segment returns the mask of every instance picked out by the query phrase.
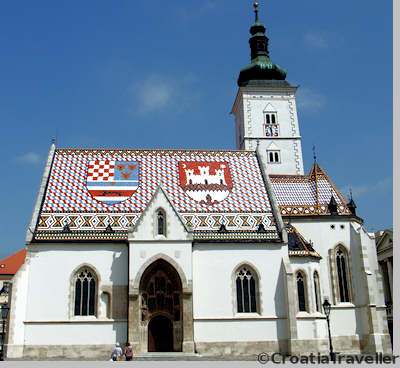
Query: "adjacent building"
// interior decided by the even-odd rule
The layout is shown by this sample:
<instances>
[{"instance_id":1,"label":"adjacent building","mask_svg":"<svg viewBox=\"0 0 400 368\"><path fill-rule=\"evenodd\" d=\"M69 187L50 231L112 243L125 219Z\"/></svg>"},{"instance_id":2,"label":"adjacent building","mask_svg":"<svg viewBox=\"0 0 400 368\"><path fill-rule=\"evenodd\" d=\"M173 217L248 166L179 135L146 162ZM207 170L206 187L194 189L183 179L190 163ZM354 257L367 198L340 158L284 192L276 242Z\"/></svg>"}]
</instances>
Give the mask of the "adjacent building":
<instances>
[{"instance_id":1,"label":"adjacent building","mask_svg":"<svg viewBox=\"0 0 400 368\"><path fill-rule=\"evenodd\" d=\"M378 256L378 261L380 269L383 279L383 285L385 301L387 312L388 326L391 338L393 344L393 229L386 229L386 230L375 232L377 254Z\"/></svg>"}]
</instances>

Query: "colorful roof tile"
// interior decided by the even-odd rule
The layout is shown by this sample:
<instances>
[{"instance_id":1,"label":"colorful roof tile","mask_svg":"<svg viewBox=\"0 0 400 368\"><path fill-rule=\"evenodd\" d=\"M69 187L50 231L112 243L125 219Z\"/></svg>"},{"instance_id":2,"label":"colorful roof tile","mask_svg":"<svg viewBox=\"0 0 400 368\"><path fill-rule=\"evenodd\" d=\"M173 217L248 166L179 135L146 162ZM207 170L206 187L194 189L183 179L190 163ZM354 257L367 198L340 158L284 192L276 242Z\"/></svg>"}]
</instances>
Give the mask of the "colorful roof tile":
<instances>
[{"instance_id":1,"label":"colorful roof tile","mask_svg":"<svg viewBox=\"0 0 400 368\"><path fill-rule=\"evenodd\" d=\"M223 223L228 230L256 230L261 222L272 238L279 238L271 206L255 153L247 151L150 150L70 149L56 149L37 225L35 236L36 240L55 238L55 232L63 238L76 237L80 232L85 231L85 240L92 232L105 231L108 225L117 233L101 236L114 238L124 232L137 221L159 186L163 188L175 209L179 212L188 227L196 231L217 231Z\"/></svg>"},{"instance_id":2,"label":"colorful roof tile","mask_svg":"<svg viewBox=\"0 0 400 368\"><path fill-rule=\"evenodd\" d=\"M322 168L316 163L308 175L269 175L271 182L282 216L298 216L321 215L329 215L328 205L333 195L337 203L337 210L339 215L350 215L351 213L346 204L346 200L336 187Z\"/></svg>"},{"instance_id":3,"label":"colorful roof tile","mask_svg":"<svg viewBox=\"0 0 400 368\"><path fill-rule=\"evenodd\" d=\"M26 253L26 249L24 248L17 252L1 260L0 261L0 275L15 275L24 262L25 261Z\"/></svg>"}]
</instances>

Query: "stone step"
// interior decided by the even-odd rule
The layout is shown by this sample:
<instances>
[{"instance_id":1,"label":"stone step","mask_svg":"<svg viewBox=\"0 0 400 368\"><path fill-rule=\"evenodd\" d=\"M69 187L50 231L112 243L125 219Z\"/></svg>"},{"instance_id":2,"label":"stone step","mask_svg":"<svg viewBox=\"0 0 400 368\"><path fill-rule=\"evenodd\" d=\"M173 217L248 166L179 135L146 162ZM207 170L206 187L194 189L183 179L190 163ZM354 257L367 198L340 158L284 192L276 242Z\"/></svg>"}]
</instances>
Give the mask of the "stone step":
<instances>
[{"instance_id":1,"label":"stone step","mask_svg":"<svg viewBox=\"0 0 400 368\"><path fill-rule=\"evenodd\" d=\"M172 352L149 352L147 353L142 353L134 356L132 360L172 360L170 361L179 360L201 360L201 355L194 353Z\"/></svg>"}]
</instances>

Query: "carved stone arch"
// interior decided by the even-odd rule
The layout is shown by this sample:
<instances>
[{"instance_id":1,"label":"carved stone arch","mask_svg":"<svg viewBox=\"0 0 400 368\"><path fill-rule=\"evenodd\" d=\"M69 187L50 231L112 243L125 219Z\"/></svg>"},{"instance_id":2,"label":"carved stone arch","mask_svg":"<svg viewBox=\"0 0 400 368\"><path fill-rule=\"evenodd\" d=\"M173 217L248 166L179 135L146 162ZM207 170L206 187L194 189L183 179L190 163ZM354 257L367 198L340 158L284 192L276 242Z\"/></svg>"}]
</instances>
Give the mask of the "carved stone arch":
<instances>
[{"instance_id":1,"label":"carved stone arch","mask_svg":"<svg viewBox=\"0 0 400 368\"><path fill-rule=\"evenodd\" d=\"M97 281L100 285L101 279L100 274L96 267L89 263L83 262L85 263L81 263L79 266L75 267L70 276L70 282L72 281L76 274L79 270L86 267L89 268L95 273Z\"/></svg>"},{"instance_id":2,"label":"carved stone arch","mask_svg":"<svg viewBox=\"0 0 400 368\"><path fill-rule=\"evenodd\" d=\"M133 294L138 295L139 291L140 282L143 275L147 268L156 261L161 259L169 263L173 267L174 267L178 274L181 280L183 293L191 293L192 289L191 284L188 283L187 279L183 270L179 264L173 259L167 255L163 253L159 253L149 258L143 265L142 265L138 271L134 280L133 287Z\"/></svg>"},{"instance_id":3,"label":"carved stone arch","mask_svg":"<svg viewBox=\"0 0 400 368\"><path fill-rule=\"evenodd\" d=\"M233 314L238 313L238 307L237 292L238 294L236 283L237 274L241 268L246 267L253 273L255 282L256 300L256 313L262 314L262 302L261 281L261 277L259 272L256 266L251 262L245 261L241 261L233 270L231 276L232 303L233 309Z\"/></svg>"},{"instance_id":4,"label":"carved stone arch","mask_svg":"<svg viewBox=\"0 0 400 368\"><path fill-rule=\"evenodd\" d=\"M96 283L95 296L96 303L95 304L95 317L98 317L101 306L100 293L100 288L101 280L100 273L94 265L85 262L74 268L70 275L69 282L69 318L75 318L74 312L75 298L75 279L77 274L81 269L86 268L90 269L93 273L95 278ZM94 316L89 316L92 318Z\"/></svg>"},{"instance_id":5,"label":"carved stone arch","mask_svg":"<svg viewBox=\"0 0 400 368\"><path fill-rule=\"evenodd\" d=\"M299 313L299 299L297 278L299 273L301 274L303 278L304 290L305 308L305 312L310 313L310 304L311 306L310 299L310 295L309 291L310 285L308 278L308 274L306 270L304 268L300 267L298 268L297 268L294 274L295 278L295 283L296 287L295 290L297 298L297 310Z\"/></svg>"},{"instance_id":6,"label":"carved stone arch","mask_svg":"<svg viewBox=\"0 0 400 368\"><path fill-rule=\"evenodd\" d=\"M336 253L337 248L342 248L346 251L349 256L351 251L350 248L351 247L346 246L343 242L339 242L335 244L333 248Z\"/></svg>"},{"instance_id":7,"label":"carved stone arch","mask_svg":"<svg viewBox=\"0 0 400 368\"><path fill-rule=\"evenodd\" d=\"M144 353L151 351L151 346L156 346L152 342L161 341L159 336L154 339L157 324L154 322L157 317L163 317L171 322L173 327L173 351L194 352L193 314L192 285L188 280L182 268L174 259L163 253L158 253L144 262L137 272L130 286L129 301L128 337L137 352ZM179 317L174 318L169 309L171 303L165 303L161 300L171 300L171 292L178 295L180 302L172 301L172 307L173 311L179 311ZM153 290L165 296L157 300L155 309L154 307L155 303L150 304L150 297L154 298L154 294ZM154 281L157 286L157 278L162 278L166 279L166 283L159 281L159 288L150 286ZM175 288L179 279L179 289ZM170 290L169 289L168 284L172 284ZM164 309L169 313L162 313ZM166 351L160 349L155 351ZM163 285L168 285L165 289Z\"/></svg>"}]
</instances>

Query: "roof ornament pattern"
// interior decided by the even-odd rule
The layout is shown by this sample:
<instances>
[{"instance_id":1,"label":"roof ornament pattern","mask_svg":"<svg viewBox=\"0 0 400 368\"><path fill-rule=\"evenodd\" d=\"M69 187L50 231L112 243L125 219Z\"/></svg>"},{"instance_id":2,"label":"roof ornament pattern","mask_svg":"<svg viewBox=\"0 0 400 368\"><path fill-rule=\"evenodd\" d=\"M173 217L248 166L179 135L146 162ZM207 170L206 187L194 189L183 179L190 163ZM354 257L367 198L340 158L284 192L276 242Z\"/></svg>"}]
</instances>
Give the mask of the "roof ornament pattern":
<instances>
[{"instance_id":1,"label":"roof ornament pattern","mask_svg":"<svg viewBox=\"0 0 400 368\"><path fill-rule=\"evenodd\" d=\"M39 214L35 232L35 240L66 239L70 240L89 239L127 239L128 229L135 225L159 186L163 187L174 208L182 217L184 223L194 231L217 232L223 223L229 233L236 231L256 231L259 225L263 224L268 233L268 238L279 238L277 227L255 152L251 151L146 150L73 149L56 149L54 156L43 202ZM109 202L107 197L104 201L95 196L88 186L88 178L105 186L117 182L115 186L118 191L118 178L116 171L119 164L126 165L120 170L119 179L137 180L137 186L129 197L122 192L123 201ZM98 164L97 176L87 170ZM100 171L100 165L108 165L107 170ZM61 232L67 224L71 232Z\"/></svg>"},{"instance_id":2,"label":"roof ornament pattern","mask_svg":"<svg viewBox=\"0 0 400 368\"><path fill-rule=\"evenodd\" d=\"M352 214L355 215L356 215L356 209L357 207L353 199L352 190L350 187L350 198L348 204L347 202L347 206Z\"/></svg>"}]
</instances>

